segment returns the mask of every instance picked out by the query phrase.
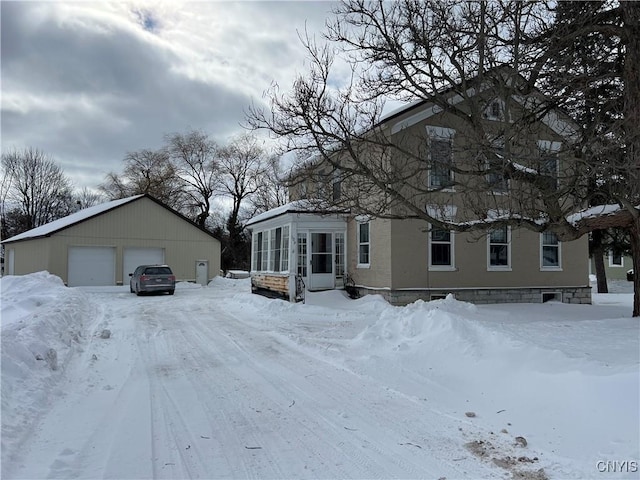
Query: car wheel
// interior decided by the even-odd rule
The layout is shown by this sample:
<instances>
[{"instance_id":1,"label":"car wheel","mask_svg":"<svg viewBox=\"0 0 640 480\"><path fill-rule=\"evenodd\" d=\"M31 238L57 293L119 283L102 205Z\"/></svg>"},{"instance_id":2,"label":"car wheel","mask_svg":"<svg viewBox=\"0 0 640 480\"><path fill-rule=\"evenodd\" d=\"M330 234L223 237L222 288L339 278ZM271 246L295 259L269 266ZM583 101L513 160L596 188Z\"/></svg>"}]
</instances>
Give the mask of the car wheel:
<instances>
[{"instance_id":1,"label":"car wheel","mask_svg":"<svg viewBox=\"0 0 640 480\"><path fill-rule=\"evenodd\" d=\"M173 295L174 294L174 290L170 290L168 291L169 295Z\"/></svg>"},{"instance_id":2,"label":"car wheel","mask_svg":"<svg viewBox=\"0 0 640 480\"><path fill-rule=\"evenodd\" d=\"M134 293L134 290L132 286L131 285L130 283L130 293Z\"/></svg>"}]
</instances>

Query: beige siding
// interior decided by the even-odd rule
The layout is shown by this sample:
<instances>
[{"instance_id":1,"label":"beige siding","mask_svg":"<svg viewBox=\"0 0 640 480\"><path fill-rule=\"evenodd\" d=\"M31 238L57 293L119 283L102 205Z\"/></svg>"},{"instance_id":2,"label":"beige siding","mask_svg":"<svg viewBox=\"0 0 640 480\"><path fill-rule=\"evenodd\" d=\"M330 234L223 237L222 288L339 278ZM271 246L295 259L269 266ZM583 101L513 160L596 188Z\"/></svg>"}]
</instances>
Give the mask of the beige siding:
<instances>
[{"instance_id":1,"label":"beige siding","mask_svg":"<svg viewBox=\"0 0 640 480\"><path fill-rule=\"evenodd\" d=\"M488 267L488 249L486 235L479 233L454 234L455 264L455 271L430 271L428 265L428 246L427 223L416 220L394 220L392 228L393 235L392 248L393 289L412 288L462 288L584 286L588 286L588 242L586 237L572 242L561 243L561 255L562 271L540 271L540 234L525 230L513 230L511 240L511 271L490 271Z\"/></svg>"},{"instance_id":2,"label":"beige siding","mask_svg":"<svg viewBox=\"0 0 640 480\"><path fill-rule=\"evenodd\" d=\"M389 287L391 283L391 221L382 219L375 219L370 221L370 267L358 267L358 232L357 228L358 222L352 218L348 224L348 252L354 252L353 255L349 254L347 270L354 280L356 284L371 287L376 287L380 288Z\"/></svg>"},{"instance_id":3,"label":"beige siding","mask_svg":"<svg viewBox=\"0 0 640 480\"><path fill-rule=\"evenodd\" d=\"M14 254L15 265L14 275L23 275L44 270L50 271L49 260L50 256L49 251L50 246L46 239L36 239L29 242L20 242L13 244L5 245L6 250L14 249ZM5 273L8 273L9 264L5 264ZM5 256L8 260L8 255Z\"/></svg>"},{"instance_id":4,"label":"beige siding","mask_svg":"<svg viewBox=\"0 0 640 480\"><path fill-rule=\"evenodd\" d=\"M116 279L119 283L123 277L123 252L125 247L148 247L163 248L165 252L165 262L171 266L178 280L195 281L196 260L207 260L209 264L209 279L218 275L220 270L220 242L148 198L142 198L61 231L47 238L17 242L6 247L16 249L16 273L22 274L45 269L67 281L68 277L68 247L73 246L108 246L116 248ZM49 259L41 253L36 259L23 263L23 255L30 255L39 250L52 252Z\"/></svg>"}]
</instances>

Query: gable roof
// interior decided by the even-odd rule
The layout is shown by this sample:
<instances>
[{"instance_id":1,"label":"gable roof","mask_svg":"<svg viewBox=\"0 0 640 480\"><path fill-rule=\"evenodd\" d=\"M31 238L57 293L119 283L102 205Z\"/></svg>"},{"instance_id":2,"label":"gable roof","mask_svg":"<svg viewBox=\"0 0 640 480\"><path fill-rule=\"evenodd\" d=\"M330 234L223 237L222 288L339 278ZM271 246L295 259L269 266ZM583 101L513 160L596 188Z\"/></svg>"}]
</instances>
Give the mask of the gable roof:
<instances>
[{"instance_id":1,"label":"gable roof","mask_svg":"<svg viewBox=\"0 0 640 480\"><path fill-rule=\"evenodd\" d=\"M379 127L383 125L391 125L392 134L417 123L443 111L435 99L439 96L445 96L447 104L453 106L464 101L466 97L472 97L484 93L491 92L494 88L494 83L491 79L497 78L510 84L519 84L526 83L525 78L510 67L503 65L484 72L486 81L481 84L478 76L467 80L466 91L464 97L457 89L462 87L461 83L444 88L427 98L417 99L382 116L374 127ZM547 110L539 120L560 136L569 137L574 137L578 130L575 120L565 111L555 106ZM528 94L519 94L517 87L511 94L511 98L525 109L533 107L537 108L547 103L547 97L537 87L533 87ZM410 113L415 112L402 120L399 118Z\"/></svg>"},{"instance_id":2,"label":"gable roof","mask_svg":"<svg viewBox=\"0 0 640 480\"><path fill-rule=\"evenodd\" d=\"M98 205L86 208L67 216L9 238L0 242L3 244L32 239L45 237L49 237L54 234L83 222L144 198L147 198L161 206L191 224L195 227L214 238L219 240L214 234L202 228L194 222L189 219L148 194L142 194L126 198L115 200Z\"/></svg>"}]
</instances>

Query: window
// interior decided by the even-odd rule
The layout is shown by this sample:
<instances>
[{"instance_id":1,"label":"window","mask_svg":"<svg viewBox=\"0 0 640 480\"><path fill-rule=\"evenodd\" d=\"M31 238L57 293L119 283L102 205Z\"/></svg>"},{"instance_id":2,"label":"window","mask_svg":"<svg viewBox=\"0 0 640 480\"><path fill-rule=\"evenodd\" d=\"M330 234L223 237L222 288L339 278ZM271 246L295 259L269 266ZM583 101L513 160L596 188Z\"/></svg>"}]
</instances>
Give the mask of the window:
<instances>
[{"instance_id":1,"label":"window","mask_svg":"<svg viewBox=\"0 0 640 480\"><path fill-rule=\"evenodd\" d=\"M504 113L505 107L503 101L499 99L493 99L486 104L483 114L484 118L495 121L499 121L504 120Z\"/></svg>"},{"instance_id":2,"label":"window","mask_svg":"<svg viewBox=\"0 0 640 480\"><path fill-rule=\"evenodd\" d=\"M289 269L289 225L282 227L282 235L281 250L280 259L281 257L280 271L288 271Z\"/></svg>"},{"instance_id":3,"label":"window","mask_svg":"<svg viewBox=\"0 0 640 480\"><path fill-rule=\"evenodd\" d=\"M450 129L438 127L427 127L429 139L429 168L428 183L430 188L439 189L451 188L453 185L453 136L455 131Z\"/></svg>"},{"instance_id":4,"label":"window","mask_svg":"<svg viewBox=\"0 0 640 480\"><path fill-rule=\"evenodd\" d=\"M262 232L261 239L262 239L261 256L261 261L259 270L264 271L268 271L268 265L269 243L269 231L265 232Z\"/></svg>"},{"instance_id":5,"label":"window","mask_svg":"<svg viewBox=\"0 0 640 480\"><path fill-rule=\"evenodd\" d=\"M253 248L252 269L255 271L268 271L281 272L288 271L289 265L289 225L265 231L253 233Z\"/></svg>"},{"instance_id":6,"label":"window","mask_svg":"<svg viewBox=\"0 0 640 480\"><path fill-rule=\"evenodd\" d=\"M429 267L433 270L452 270L454 266L453 231L432 227L429 233Z\"/></svg>"},{"instance_id":7,"label":"window","mask_svg":"<svg viewBox=\"0 0 640 480\"><path fill-rule=\"evenodd\" d=\"M332 176L332 198L335 203L341 199L341 192L342 182L340 172L338 169L334 169Z\"/></svg>"},{"instance_id":8,"label":"window","mask_svg":"<svg viewBox=\"0 0 640 480\"><path fill-rule=\"evenodd\" d=\"M361 267L370 266L370 223L369 222L365 223L358 223L358 266Z\"/></svg>"},{"instance_id":9,"label":"window","mask_svg":"<svg viewBox=\"0 0 640 480\"><path fill-rule=\"evenodd\" d=\"M505 171L505 153L504 138L498 138L492 142L491 151L486 162L486 169L487 171L486 180L491 192L496 193L507 193L509 188L509 178Z\"/></svg>"},{"instance_id":10,"label":"window","mask_svg":"<svg viewBox=\"0 0 640 480\"><path fill-rule=\"evenodd\" d=\"M558 188L559 184L559 160L557 155L561 147L561 142L543 141L538 141L538 147L540 152L540 156L538 172L542 175L550 177L550 180L554 182L553 188Z\"/></svg>"},{"instance_id":11,"label":"window","mask_svg":"<svg viewBox=\"0 0 640 480\"><path fill-rule=\"evenodd\" d=\"M282 238L282 228L278 228L270 231L270 244L271 248L270 257L270 271L279 271L280 269L281 246Z\"/></svg>"},{"instance_id":12,"label":"window","mask_svg":"<svg viewBox=\"0 0 640 480\"><path fill-rule=\"evenodd\" d=\"M545 232L541 234L541 268L549 270L557 270L561 268L561 243L553 232Z\"/></svg>"},{"instance_id":13,"label":"window","mask_svg":"<svg viewBox=\"0 0 640 480\"><path fill-rule=\"evenodd\" d=\"M345 271L345 237L344 233L335 233L335 248L336 278L340 278L344 277Z\"/></svg>"},{"instance_id":14,"label":"window","mask_svg":"<svg viewBox=\"0 0 640 480\"><path fill-rule=\"evenodd\" d=\"M510 229L506 226L491 230L488 234L488 270L510 270L511 265L510 236Z\"/></svg>"},{"instance_id":15,"label":"window","mask_svg":"<svg viewBox=\"0 0 640 480\"><path fill-rule=\"evenodd\" d=\"M307 277L307 263L308 259L307 254L307 237L306 233L298 233L298 267L298 275L303 277Z\"/></svg>"},{"instance_id":16,"label":"window","mask_svg":"<svg viewBox=\"0 0 640 480\"><path fill-rule=\"evenodd\" d=\"M258 232L253 235L253 248L252 269L255 271L262 270L263 247L263 232Z\"/></svg>"},{"instance_id":17,"label":"window","mask_svg":"<svg viewBox=\"0 0 640 480\"><path fill-rule=\"evenodd\" d=\"M623 267L624 265L624 261L622 253L618 250L611 250L613 251L609 251L609 266L612 267Z\"/></svg>"}]
</instances>

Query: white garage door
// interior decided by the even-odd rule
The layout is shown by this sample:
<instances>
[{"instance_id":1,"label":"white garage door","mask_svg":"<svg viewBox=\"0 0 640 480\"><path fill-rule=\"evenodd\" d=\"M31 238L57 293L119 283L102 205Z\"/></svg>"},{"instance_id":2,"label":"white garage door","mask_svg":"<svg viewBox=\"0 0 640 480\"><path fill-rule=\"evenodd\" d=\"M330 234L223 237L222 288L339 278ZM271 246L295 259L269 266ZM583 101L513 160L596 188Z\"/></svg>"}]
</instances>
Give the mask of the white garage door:
<instances>
[{"instance_id":1,"label":"white garage door","mask_svg":"<svg viewBox=\"0 0 640 480\"><path fill-rule=\"evenodd\" d=\"M123 285L127 285L129 282L129 273L133 273L137 266L141 265L164 264L164 248L151 248L129 247L124 249L123 260Z\"/></svg>"},{"instance_id":2,"label":"white garage door","mask_svg":"<svg viewBox=\"0 0 640 480\"><path fill-rule=\"evenodd\" d=\"M73 246L68 249L68 286L100 286L115 285L116 247Z\"/></svg>"}]
</instances>

